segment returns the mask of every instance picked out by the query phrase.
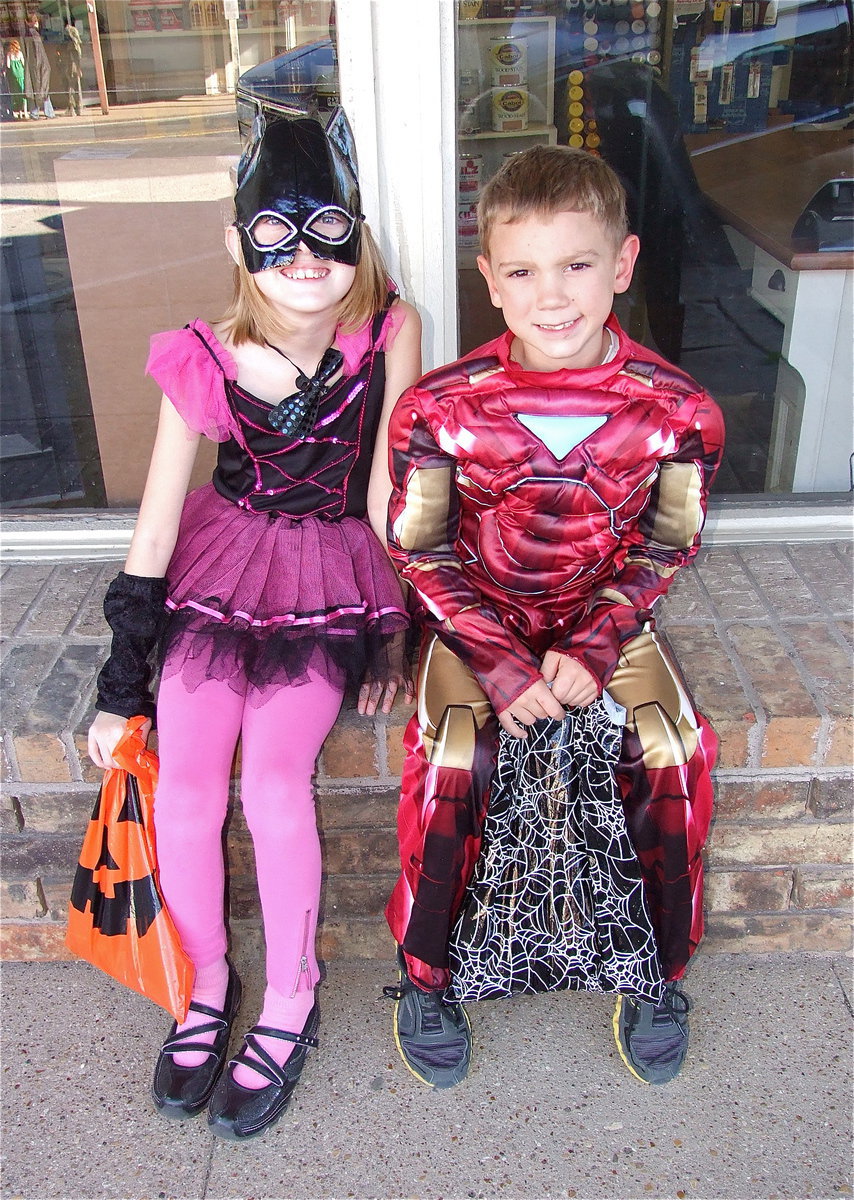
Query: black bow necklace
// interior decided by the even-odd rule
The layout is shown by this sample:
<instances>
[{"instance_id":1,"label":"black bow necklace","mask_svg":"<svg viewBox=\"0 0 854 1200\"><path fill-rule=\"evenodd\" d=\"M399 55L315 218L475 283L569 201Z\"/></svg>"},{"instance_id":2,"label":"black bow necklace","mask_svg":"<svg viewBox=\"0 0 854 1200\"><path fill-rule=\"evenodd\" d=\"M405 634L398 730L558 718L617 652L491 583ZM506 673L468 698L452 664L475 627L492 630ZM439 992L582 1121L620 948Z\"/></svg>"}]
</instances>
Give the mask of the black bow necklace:
<instances>
[{"instance_id":1,"label":"black bow necklace","mask_svg":"<svg viewBox=\"0 0 854 1200\"><path fill-rule=\"evenodd\" d=\"M308 378L292 359L279 348L265 340L265 344L286 359L297 370L296 383L297 391L284 399L269 413L268 422L272 428L296 440L305 439L314 427L320 402L329 390L329 381L343 363L343 353L331 346L325 351L312 377Z\"/></svg>"}]
</instances>

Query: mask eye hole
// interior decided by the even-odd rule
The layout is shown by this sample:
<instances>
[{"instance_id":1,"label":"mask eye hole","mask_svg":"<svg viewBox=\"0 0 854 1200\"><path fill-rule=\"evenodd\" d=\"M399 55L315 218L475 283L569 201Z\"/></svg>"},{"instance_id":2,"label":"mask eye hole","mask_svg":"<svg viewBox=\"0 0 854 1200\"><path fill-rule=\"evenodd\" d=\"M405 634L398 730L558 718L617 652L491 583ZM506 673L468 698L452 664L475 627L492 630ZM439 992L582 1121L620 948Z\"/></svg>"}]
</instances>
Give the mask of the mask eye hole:
<instances>
[{"instance_id":1,"label":"mask eye hole","mask_svg":"<svg viewBox=\"0 0 854 1200\"><path fill-rule=\"evenodd\" d=\"M334 245L344 242L349 236L355 224L355 220L352 215L337 207L326 207L319 210L304 226L304 232L323 242Z\"/></svg>"},{"instance_id":2,"label":"mask eye hole","mask_svg":"<svg viewBox=\"0 0 854 1200\"><path fill-rule=\"evenodd\" d=\"M251 242L260 251L278 248L294 238L299 232L292 223L280 214L270 211L264 211L257 214L245 228Z\"/></svg>"}]
</instances>

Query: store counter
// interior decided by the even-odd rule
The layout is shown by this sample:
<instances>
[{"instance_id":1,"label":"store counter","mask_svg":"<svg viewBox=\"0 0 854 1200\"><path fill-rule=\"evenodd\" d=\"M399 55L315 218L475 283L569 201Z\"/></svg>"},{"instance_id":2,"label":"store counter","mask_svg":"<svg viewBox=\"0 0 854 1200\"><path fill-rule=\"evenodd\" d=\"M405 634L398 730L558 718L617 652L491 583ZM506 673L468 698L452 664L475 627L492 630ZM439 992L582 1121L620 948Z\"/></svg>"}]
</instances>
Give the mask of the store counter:
<instances>
[{"instance_id":1,"label":"store counter","mask_svg":"<svg viewBox=\"0 0 854 1200\"><path fill-rule=\"evenodd\" d=\"M693 146L690 158L700 186L725 226L743 265L752 267L751 296L784 325L783 358L779 371L766 486L767 491L842 491L850 488L854 429L852 413L852 329L854 325L854 251L798 252L790 237L796 219L821 186L832 179L851 175L854 162L854 133L841 130L800 130L790 127L728 144Z\"/></svg>"}]
</instances>

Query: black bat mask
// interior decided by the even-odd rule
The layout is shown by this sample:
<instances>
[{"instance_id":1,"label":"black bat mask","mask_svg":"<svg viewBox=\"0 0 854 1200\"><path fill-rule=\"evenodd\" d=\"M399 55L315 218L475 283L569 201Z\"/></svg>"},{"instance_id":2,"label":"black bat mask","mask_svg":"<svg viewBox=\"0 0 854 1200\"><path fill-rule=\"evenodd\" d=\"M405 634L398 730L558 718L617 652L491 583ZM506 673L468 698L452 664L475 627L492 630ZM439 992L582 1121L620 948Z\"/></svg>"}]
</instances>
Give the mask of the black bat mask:
<instances>
[{"instance_id":1,"label":"black bat mask","mask_svg":"<svg viewBox=\"0 0 854 1200\"><path fill-rule=\"evenodd\" d=\"M252 139L238 165L235 204L244 260L251 274L292 262L300 242L306 245L315 255L353 266L359 262L362 219L352 137L343 110L338 109L325 130L317 119L304 117L278 119L267 123L262 116L257 119Z\"/></svg>"}]
</instances>

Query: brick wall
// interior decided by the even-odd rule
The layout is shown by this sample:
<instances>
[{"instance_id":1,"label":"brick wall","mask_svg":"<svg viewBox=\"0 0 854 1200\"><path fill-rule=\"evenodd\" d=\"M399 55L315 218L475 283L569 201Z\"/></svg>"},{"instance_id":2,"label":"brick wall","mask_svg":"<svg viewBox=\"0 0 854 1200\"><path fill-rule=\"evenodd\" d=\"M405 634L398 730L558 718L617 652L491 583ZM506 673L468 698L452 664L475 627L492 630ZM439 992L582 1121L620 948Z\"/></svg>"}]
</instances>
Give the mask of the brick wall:
<instances>
[{"instance_id":1,"label":"brick wall","mask_svg":"<svg viewBox=\"0 0 854 1200\"><path fill-rule=\"evenodd\" d=\"M708 847L707 950L841 950L851 946L852 646L852 561L847 542L710 548L677 578L659 615L699 704L721 736L721 756L716 772L716 816ZM117 564L11 565L3 571L2 858L1 955L8 958L62 958L65 910L73 870L100 776L85 758L85 738L95 677L106 652L108 634L100 611L103 594ZM381 913L396 870L395 815L404 709L370 722L344 711L323 748L317 779L326 872L321 948L323 956L387 957L390 944ZM231 819L229 838L232 921L255 925L259 918L249 837L237 805Z\"/></svg>"}]
</instances>

